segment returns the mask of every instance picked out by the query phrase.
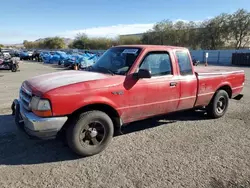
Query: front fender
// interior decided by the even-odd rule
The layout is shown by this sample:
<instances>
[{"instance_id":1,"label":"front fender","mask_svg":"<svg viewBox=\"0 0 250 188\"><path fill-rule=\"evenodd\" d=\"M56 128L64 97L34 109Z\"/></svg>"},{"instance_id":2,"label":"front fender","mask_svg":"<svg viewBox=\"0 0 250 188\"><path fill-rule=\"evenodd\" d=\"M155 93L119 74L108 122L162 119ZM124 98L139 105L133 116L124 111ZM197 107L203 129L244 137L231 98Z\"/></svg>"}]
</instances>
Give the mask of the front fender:
<instances>
[{"instance_id":1,"label":"front fender","mask_svg":"<svg viewBox=\"0 0 250 188\"><path fill-rule=\"evenodd\" d=\"M117 110L118 106L118 105L114 103L114 102L107 98L102 96L91 96L84 99L85 100L80 101L72 113L79 109L89 105L100 104L108 105L109 106L116 110L120 116L122 114L118 111Z\"/></svg>"}]
</instances>

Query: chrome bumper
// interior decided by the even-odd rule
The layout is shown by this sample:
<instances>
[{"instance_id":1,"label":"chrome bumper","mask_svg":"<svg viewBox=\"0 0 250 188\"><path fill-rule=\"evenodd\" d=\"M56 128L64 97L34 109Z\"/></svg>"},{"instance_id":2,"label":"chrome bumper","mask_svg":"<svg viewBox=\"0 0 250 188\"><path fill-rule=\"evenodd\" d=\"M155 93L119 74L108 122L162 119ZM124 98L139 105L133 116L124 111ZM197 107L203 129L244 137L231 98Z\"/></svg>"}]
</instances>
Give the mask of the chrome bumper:
<instances>
[{"instance_id":1,"label":"chrome bumper","mask_svg":"<svg viewBox=\"0 0 250 188\"><path fill-rule=\"evenodd\" d=\"M42 139L51 139L55 138L57 134L61 129L65 123L67 121L68 117L58 117L42 118L37 116L33 113L26 110L24 108L19 100L15 99L12 104L11 109L12 107L12 115L14 115L16 124L18 127L20 129L29 135L32 136Z\"/></svg>"}]
</instances>

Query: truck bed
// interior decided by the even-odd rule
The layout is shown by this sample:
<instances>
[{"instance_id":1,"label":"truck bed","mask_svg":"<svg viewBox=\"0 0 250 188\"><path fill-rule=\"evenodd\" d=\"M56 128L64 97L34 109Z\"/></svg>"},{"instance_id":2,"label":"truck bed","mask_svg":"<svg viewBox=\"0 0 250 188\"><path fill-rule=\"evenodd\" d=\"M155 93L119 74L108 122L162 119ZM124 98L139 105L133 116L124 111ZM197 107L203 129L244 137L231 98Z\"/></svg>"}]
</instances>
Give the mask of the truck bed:
<instances>
[{"instance_id":1,"label":"truck bed","mask_svg":"<svg viewBox=\"0 0 250 188\"><path fill-rule=\"evenodd\" d=\"M241 73L245 71L238 69L240 68L233 67L229 67L213 66L206 66L208 67L202 66L197 66L195 67L194 68L195 72L199 75L221 75L228 74Z\"/></svg>"},{"instance_id":2,"label":"truck bed","mask_svg":"<svg viewBox=\"0 0 250 188\"><path fill-rule=\"evenodd\" d=\"M198 88L196 106L206 106L210 101L217 90L223 87L225 89L230 92L230 97L233 97L237 95L241 92L243 88L243 84L245 80L244 70L239 70L239 68L231 67L207 66L209 67L202 66L198 66L194 68L194 69L196 73L198 82Z\"/></svg>"}]
</instances>

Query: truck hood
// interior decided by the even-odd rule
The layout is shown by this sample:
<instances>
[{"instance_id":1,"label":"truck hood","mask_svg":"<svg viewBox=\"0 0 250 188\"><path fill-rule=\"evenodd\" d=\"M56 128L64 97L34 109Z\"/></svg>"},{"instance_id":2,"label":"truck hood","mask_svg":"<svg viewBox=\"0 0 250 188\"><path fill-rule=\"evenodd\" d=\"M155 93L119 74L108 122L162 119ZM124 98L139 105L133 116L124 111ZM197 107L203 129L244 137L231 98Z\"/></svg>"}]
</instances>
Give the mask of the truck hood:
<instances>
[{"instance_id":1,"label":"truck hood","mask_svg":"<svg viewBox=\"0 0 250 188\"><path fill-rule=\"evenodd\" d=\"M72 84L80 83L81 82L97 80L104 79L112 76L110 75L100 73L84 71L75 71L71 70L73 71L67 71L57 72L46 74L40 75L27 80L27 84L33 89L42 93L44 93L53 89L61 87Z\"/></svg>"}]
</instances>

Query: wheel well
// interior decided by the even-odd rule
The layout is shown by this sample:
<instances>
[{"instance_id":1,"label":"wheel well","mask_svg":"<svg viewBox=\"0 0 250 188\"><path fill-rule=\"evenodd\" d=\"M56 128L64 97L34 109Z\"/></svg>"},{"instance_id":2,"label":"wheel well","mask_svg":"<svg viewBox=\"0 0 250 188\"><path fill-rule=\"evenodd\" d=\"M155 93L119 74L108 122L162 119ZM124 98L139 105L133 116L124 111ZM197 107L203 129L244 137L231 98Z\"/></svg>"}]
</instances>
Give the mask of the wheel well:
<instances>
[{"instance_id":1,"label":"wheel well","mask_svg":"<svg viewBox=\"0 0 250 188\"><path fill-rule=\"evenodd\" d=\"M229 85L225 85L221 87L216 91L223 90L225 90L228 94L229 98L233 97L232 96L232 90L230 86Z\"/></svg>"},{"instance_id":2,"label":"wheel well","mask_svg":"<svg viewBox=\"0 0 250 188\"><path fill-rule=\"evenodd\" d=\"M232 98L232 90L230 86L229 85L225 85L223 86L222 86L216 90L216 91L210 101L208 105L210 105L212 103L215 96L217 92L217 91L222 90L226 91L228 94L229 98Z\"/></svg>"},{"instance_id":3,"label":"wheel well","mask_svg":"<svg viewBox=\"0 0 250 188\"><path fill-rule=\"evenodd\" d=\"M115 129L118 128L120 128L121 124L122 124L121 121L120 117L117 111L112 107L106 104L90 104L92 105L88 105L81 108L73 112L70 116L75 116L80 114L81 113L92 110L98 110L104 112L110 117L113 122ZM70 120L70 117L69 118Z\"/></svg>"}]
</instances>

